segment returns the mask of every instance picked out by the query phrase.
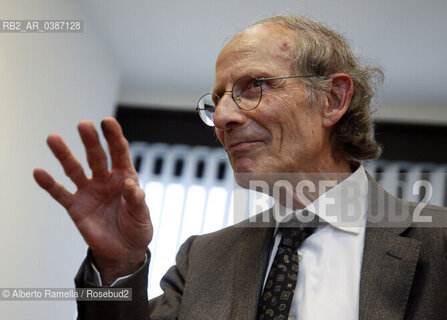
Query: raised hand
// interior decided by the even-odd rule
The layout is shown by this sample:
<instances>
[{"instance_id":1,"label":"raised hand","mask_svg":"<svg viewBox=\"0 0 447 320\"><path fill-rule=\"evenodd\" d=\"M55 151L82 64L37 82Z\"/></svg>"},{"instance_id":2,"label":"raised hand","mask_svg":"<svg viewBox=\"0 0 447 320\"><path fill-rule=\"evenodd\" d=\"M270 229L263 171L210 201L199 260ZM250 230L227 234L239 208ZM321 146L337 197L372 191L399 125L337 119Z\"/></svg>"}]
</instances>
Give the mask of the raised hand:
<instances>
[{"instance_id":1,"label":"raised hand","mask_svg":"<svg viewBox=\"0 0 447 320\"><path fill-rule=\"evenodd\" d=\"M112 118L105 118L101 124L102 130L107 141L112 162L112 171L108 170L107 156L100 143L98 135L91 121L83 120L78 125L78 130L86 150L88 163L92 171L92 178L87 178L81 165L59 135L53 134L47 137L47 142L50 148L63 167L66 175L75 183L77 190L73 195L64 186L58 183L43 169L34 169L34 177L38 184L65 208L92 251L95 263L101 274L103 285L111 284L117 277L136 271L143 261L147 247L152 238L153 230L143 190L139 187L137 174L130 159L128 144L117 121Z\"/></svg>"}]
</instances>

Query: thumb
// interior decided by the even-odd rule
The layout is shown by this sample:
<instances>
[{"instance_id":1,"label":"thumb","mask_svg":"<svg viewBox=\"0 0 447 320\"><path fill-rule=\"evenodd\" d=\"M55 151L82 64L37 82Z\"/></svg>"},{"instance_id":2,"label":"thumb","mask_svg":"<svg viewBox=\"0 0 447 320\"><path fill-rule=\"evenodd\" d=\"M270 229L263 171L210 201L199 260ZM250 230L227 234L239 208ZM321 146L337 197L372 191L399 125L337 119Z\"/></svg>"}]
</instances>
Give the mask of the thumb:
<instances>
[{"instance_id":1,"label":"thumb","mask_svg":"<svg viewBox=\"0 0 447 320\"><path fill-rule=\"evenodd\" d=\"M148 214L148 210L147 205L145 201L145 194L143 190L139 186L138 181L128 178L123 181L122 190L122 194L125 201L127 210L135 217L137 217Z\"/></svg>"}]
</instances>

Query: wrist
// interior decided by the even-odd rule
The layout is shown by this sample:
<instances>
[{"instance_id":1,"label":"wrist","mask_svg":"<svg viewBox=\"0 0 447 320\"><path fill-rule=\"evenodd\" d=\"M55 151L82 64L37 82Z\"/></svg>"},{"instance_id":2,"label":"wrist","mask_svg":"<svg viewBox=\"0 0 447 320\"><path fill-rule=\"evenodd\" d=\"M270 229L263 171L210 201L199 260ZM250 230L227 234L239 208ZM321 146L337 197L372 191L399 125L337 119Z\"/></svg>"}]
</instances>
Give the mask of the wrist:
<instances>
[{"instance_id":1,"label":"wrist","mask_svg":"<svg viewBox=\"0 0 447 320\"><path fill-rule=\"evenodd\" d=\"M146 252L141 255L136 255L120 261L114 261L102 259L97 257L93 254L93 262L99 272L103 286L109 286L118 278L130 275L136 272L142 267L146 260Z\"/></svg>"}]
</instances>

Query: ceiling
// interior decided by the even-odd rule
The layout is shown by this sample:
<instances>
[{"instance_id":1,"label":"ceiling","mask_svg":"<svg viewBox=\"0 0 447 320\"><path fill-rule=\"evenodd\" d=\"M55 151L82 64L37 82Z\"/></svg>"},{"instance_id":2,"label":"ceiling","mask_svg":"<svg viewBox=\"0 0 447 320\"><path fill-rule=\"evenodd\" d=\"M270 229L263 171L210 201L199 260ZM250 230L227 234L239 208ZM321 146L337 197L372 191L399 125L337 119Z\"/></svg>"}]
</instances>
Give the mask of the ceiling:
<instances>
[{"instance_id":1,"label":"ceiling","mask_svg":"<svg viewBox=\"0 0 447 320\"><path fill-rule=\"evenodd\" d=\"M264 0L190 1L173 0L157 1L132 0L122 1L80 0L82 7L89 21L95 25L115 59L121 72L122 88L145 88L151 91L169 92L176 91L198 95L212 87L215 58L222 46L238 31L260 18L285 11L307 16L323 22L344 34L349 40L355 53L368 62L382 66L386 75L381 101L390 104L419 105L437 105L447 108L447 89L445 78L447 70L447 0L418 1L414 0L378 0L374 1L354 0L294 0L268 1Z\"/></svg>"}]
</instances>

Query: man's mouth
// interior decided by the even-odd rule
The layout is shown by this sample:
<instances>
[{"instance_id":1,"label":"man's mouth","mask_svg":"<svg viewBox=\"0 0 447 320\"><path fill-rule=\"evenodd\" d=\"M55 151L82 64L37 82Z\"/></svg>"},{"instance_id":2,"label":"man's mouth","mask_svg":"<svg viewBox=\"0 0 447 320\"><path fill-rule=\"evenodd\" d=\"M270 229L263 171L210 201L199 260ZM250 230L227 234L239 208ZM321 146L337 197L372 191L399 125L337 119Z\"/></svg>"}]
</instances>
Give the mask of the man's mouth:
<instances>
[{"instance_id":1,"label":"man's mouth","mask_svg":"<svg viewBox=\"0 0 447 320\"><path fill-rule=\"evenodd\" d=\"M256 144L260 142L261 141L240 141L232 143L231 143L227 150L227 151L231 153L248 151L251 148Z\"/></svg>"}]
</instances>

